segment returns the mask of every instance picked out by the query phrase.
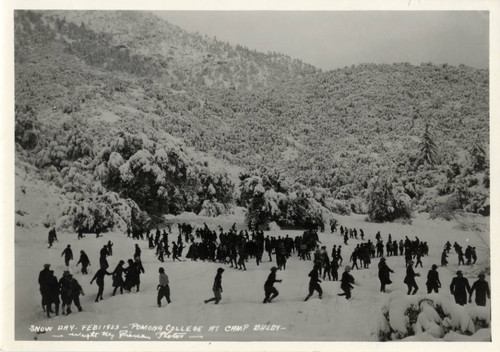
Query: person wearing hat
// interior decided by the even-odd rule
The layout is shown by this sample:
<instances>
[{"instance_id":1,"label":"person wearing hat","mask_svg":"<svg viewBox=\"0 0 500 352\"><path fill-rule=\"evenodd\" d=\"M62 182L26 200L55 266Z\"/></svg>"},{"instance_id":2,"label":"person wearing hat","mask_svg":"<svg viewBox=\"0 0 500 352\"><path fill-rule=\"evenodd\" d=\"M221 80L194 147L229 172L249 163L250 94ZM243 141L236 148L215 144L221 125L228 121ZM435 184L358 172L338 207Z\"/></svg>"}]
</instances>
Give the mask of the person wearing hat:
<instances>
[{"instance_id":1,"label":"person wearing hat","mask_svg":"<svg viewBox=\"0 0 500 352\"><path fill-rule=\"evenodd\" d=\"M475 291L476 293L475 301L478 306L485 306L487 298L490 299L490 292L489 285L487 281L485 281L485 274L482 273L478 275L479 279L473 283L472 287L470 291L469 303L473 302L472 301L472 296Z\"/></svg>"},{"instance_id":2,"label":"person wearing hat","mask_svg":"<svg viewBox=\"0 0 500 352\"><path fill-rule=\"evenodd\" d=\"M167 300L168 305L169 304L171 303L170 296L169 282L168 277L165 273L165 272L164 268L160 267L159 270L159 283L157 287L158 292L157 301L158 307L161 307L161 300L164 296Z\"/></svg>"},{"instance_id":3,"label":"person wearing hat","mask_svg":"<svg viewBox=\"0 0 500 352\"><path fill-rule=\"evenodd\" d=\"M347 300L348 299L351 298L351 291L353 287L354 281L354 280L353 276L348 273L351 271L351 266L347 265L341 279L341 283L340 288L345 292L337 295L341 296L345 296Z\"/></svg>"},{"instance_id":4,"label":"person wearing hat","mask_svg":"<svg viewBox=\"0 0 500 352\"><path fill-rule=\"evenodd\" d=\"M413 267L414 262L413 260L409 260L407 264L406 277L405 275L404 283L407 285L408 289L407 295L411 295L409 294L415 295L418 290L418 285L416 284L415 277L420 276L420 274L414 272ZM413 288L413 293L412 291Z\"/></svg>"},{"instance_id":5,"label":"person wearing hat","mask_svg":"<svg viewBox=\"0 0 500 352\"><path fill-rule=\"evenodd\" d=\"M208 303L215 300L215 305L219 303L221 299L221 294L223 291L221 283L222 275L225 269L221 268L217 268L217 273L214 280L213 289L214 297L204 301L204 303Z\"/></svg>"},{"instance_id":6,"label":"person wearing hat","mask_svg":"<svg viewBox=\"0 0 500 352\"><path fill-rule=\"evenodd\" d=\"M272 266L271 271L264 285L265 295L265 299L264 297L263 303L271 303L271 301L279 295L279 291L274 287L274 283L277 282L282 282L282 279L278 280L276 279L276 275L277 267Z\"/></svg>"},{"instance_id":7,"label":"person wearing hat","mask_svg":"<svg viewBox=\"0 0 500 352\"><path fill-rule=\"evenodd\" d=\"M433 291L438 294L438 290L441 286L441 285L439 277L439 273L437 271L437 265L433 263L432 268L429 272L428 272L426 285L428 294L429 294Z\"/></svg>"},{"instance_id":8,"label":"person wearing hat","mask_svg":"<svg viewBox=\"0 0 500 352\"><path fill-rule=\"evenodd\" d=\"M386 263L386 259L382 257L378 265L378 275L380 282L381 285L380 292L385 292L385 287L387 284L391 284L392 282L390 279L390 273L394 273L394 271L388 267Z\"/></svg>"},{"instance_id":9,"label":"person wearing hat","mask_svg":"<svg viewBox=\"0 0 500 352\"><path fill-rule=\"evenodd\" d=\"M309 286L309 293L307 296L304 301L306 301L313 295L314 291L317 291L320 299L322 298L322 294L323 292L321 286L318 284L322 281L319 278L319 266L322 264L315 264L313 268L309 274L310 279Z\"/></svg>"},{"instance_id":10,"label":"person wearing hat","mask_svg":"<svg viewBox=\"0 0 500 352\"><path fill-rule=\"evenodd\" d=\"M457 276L452 279L450 286L450 292L454 297L457 304L461 305L465 305L467 301L467 295L471 290L469 283L467 278L463 277L462 271L458 270L456 274Z\"/></svg>"}]
</instances>

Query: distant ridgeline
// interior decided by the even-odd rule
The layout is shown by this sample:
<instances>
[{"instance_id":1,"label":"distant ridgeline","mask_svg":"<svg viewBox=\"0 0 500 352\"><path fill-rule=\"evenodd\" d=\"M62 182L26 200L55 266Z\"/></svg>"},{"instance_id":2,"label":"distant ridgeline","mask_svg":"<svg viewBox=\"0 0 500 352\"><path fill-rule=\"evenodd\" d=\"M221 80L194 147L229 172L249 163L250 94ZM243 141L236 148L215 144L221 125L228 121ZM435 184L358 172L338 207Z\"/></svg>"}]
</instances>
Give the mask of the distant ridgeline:
<instances>
[{"instance_id":1,"label":"distant ridgeline","mask_svg":"<svg viewBox=\"0 0 500 352\"><path fill-rule=\"evenodd\" d=\"M276 52L265 54L196 34L190 34L149 13L125 11L15 11L15 135L17 160L36 165L37 176L59 186L67 201L58 219L53 219L57 226L102 230L116 226L144 228L161 214L191 211L205 215L219 215L237 204L248 209L247 220L251 226L265 226L273 220L283 226L314 226L334 213L365 213L372 222L411 218L412 212L429 212L431 216L449 218L457 209L489 216L489 71L462 66L423 64L417 67L406 63L387 65L366 64L325 72Z\"/></svg>"}]
</instances>

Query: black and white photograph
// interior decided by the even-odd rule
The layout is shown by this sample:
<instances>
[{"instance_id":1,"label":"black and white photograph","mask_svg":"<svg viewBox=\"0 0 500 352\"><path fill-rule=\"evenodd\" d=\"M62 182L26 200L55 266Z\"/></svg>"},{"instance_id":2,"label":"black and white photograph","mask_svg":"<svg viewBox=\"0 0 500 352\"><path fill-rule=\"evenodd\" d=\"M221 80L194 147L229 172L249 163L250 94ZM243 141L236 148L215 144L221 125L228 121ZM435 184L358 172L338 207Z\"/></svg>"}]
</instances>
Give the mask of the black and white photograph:
<instances>
[{"instance_id":1,"label":"black and white photograph","mask_svg":"<svg viewBox=\"0 0 500 352\"><path fill-rule=\"evenodd\" d=\"M3 106L2 136L8 135L12 147L2 147L2 198L10 207L8 221L2 218L3 248L2 289L12 290L11 300L3 296L1 306L8 306L11 344L2 343L1 350L46 350L51 343L115 342L126 349L128 342L140 342L143 350L153 343L181 343L181 347L202 350L213 342L361 343L432 342L434 348L448 348L447 342L486 342L484 349L492 348L495 284L490 219L492 165L492 67L499 68L491 38L498 33L498 4L490 0L477 7L428 9L419 2L403 2L406 8L305 9L295 8L248 10L143 8L87 9L16 7L5 9L12 31L10 56L2 56L12 66L9 104ZM5 153L11 153L12 164L5 163Z\"/></svg>"}]
</instances>

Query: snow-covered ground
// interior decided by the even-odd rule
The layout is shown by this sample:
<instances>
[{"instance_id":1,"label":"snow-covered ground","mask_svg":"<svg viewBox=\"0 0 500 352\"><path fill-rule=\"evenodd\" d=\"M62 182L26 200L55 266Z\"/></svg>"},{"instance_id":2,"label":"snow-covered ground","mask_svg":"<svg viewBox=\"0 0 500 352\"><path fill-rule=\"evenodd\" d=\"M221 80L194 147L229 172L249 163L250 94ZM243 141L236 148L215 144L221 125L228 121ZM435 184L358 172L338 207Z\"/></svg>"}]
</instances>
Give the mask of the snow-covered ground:
<instances>
[{"instance_id":1,"label":"snow-covered ground","mask_svg":"<svg viewBox=\"0 0 500 352\"><path fill-rule=\"evenodd\" d=\"M58 233L59 242L47 250L47 229L40 227L25 228L17 227L15 237L15 338L19 340L87 340L111 340L111 335L103 336L103 330L115 335L114 340L118 339L119 331L128 330L129 335L145 335L156 341L173 337L138 329L132 324L142 324L151 328L160 326L164 332L174 326L192 329L182 338L186 339L227 340L362 341L374 341L382 307L387 301L388 295L406 295L406 286L403 282L405 272L404 259L400 256L387 258L387 263L395 272L386 294L380 293L377 272L378 259L374 259L369 269L352 270L356 283L351 301L337 295L340 291L339 282L325 281L321 284L324 292L322 301L315 295L308 302L303 302L308 290L308 274L312 267L312 261L303 262L294 256L287 262L287 271L278 271L277 277L284 282L275 284L280 294L272 304L263 304L264 293L263 285L274 263L264 253L264 263L258 267L252 259L247 264L247 271L243 272L222 264L186 261L160 263L144 241L130 239L123 233L106 233L98 240L91 234L78 241L76 233ZM460 267L472 285L478 273L486 269L489 282L489 219L478 217L463 218L451 221L429 221L424 215L416 217L411 225L366 223L363 216L336 216L341 224L348 227L363 228L367 238L374 240L375 233L380 230L385 242L389 233L397 240L407 235L412 239L416 236L430 244L430 256L423 258L424 268L415 269L422 275L416 280L422 294L426 292L425 279L432 264L440 264L440 255L445 241L476 246L479 259L475 265ZM41 307L37 279L44 263L50 263L58 279L66 268L60 253L70 243L75 257L69 269L82 286L85 294L81 299L83 311L47 319ZM103 302L94 303L98 287L89 283L98 266L99 251L110 239L114 243L112 256L107 258L112 271L120 259L126 260L133 257L135 243L142 248L142 260L146 272L141 277L141 291L112 296L111 277L106 277ZM200 226L205 222L212 228L220 224L226 231L235 221L239 228L243 228L243 216L241 212L224 218L205 218L184 214L168 220L182 222L187 221ZM169 277L172 303L158 309L156 300L159 267L164 267ZM344 261L343 266L347 264L352 250L359 241L350 240L348 246L344 246L339 234L320 233L320 239L330 254L333 244L342 244ZM441 294L450 300L449 285L457 269L457 258L452 249L448 267L438 269L443 287ZM217 268L222 266L226 269L222 277L223 297L220 305L204 304L203 300L212 297L212 285ZM89 255L91 265L88 275L82 275L76 264L81 249ZM274 236L300 236L300 231L273 230L265 234ZM85 330L84 325L97 325L102 324L119 326L118 330L101 326L95 327L97 335L87 336L93 331ZM75 325L74 336L55 330L61 325ZM488 330L472 336L472 340L491 340ZM51 332L37 333L29 329L35 327L55 327ZM473 224L476 230L462 231L458 227L464 228L464 223ZM170 241L177 239L177 227L174 225ZM257 325L276 330L256 331ZM18 193L15 197L20 205L24 196ZM138 340L142 338L126 337L122 339ZM233 329L244 331L226 331Z\"/></svg>"}]
</instances>

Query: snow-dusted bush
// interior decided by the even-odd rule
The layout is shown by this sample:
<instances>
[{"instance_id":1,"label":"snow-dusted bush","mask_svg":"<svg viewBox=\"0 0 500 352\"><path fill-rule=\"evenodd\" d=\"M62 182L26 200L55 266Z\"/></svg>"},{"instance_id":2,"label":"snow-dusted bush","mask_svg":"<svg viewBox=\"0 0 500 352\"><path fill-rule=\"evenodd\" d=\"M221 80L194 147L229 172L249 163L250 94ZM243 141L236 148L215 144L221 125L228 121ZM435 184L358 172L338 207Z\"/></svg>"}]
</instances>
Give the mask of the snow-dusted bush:
<instances>
[{"instance_id":1,"label":"snow-dusted bush","mask_svg":"<svg viewBox=\"0 0 500 352\"><path fill-rule=\"evenodd\" d=\"M202 204L201 210L198 215L202 216L215 217L221 215L227 214L229 209L229 206L225 204L211 201L207 200L205 200Z\"/></svg>"},{"instance_id":2,"label":"snow-dusted bush","mask_svg":"<svg viewBox=\"0 0 500 352\"><path fill-rule=\"evenodd\" d=\"M332 198L327 198L325 201L325 207L332 212L343 215L349 215L351 214L351 210L349 205L347 201L343 200L339 200Z\"/></svg>"},{"instance_id":3,"label":"snow-dusted bush","mask_svg":"<svg viewBox=\"0 0 500 352\"><path fill-rule=\"evenodd\" d=\"M94 193L90 195L86 195L79 193L68 194L69 199L67 203L63 208L60 216L57 221L57 227L76 231L80 229L84 231L105 231L115 228L123 231L130 227L134 230L138 229L143 230L148 227L150 219L148 215L138 207L136 203L130 199L124 199L114 192L107 192L103 194Z\"/></svg>"},{"instance_id":4,"label":"snow-dusted bush","mask_svg":"<svg viewBox=\"0 0 500 352\"><path fill-rule=\"evenodd\" d=\"M383 306L375 329L375 333L379 341L399 340L414 336L413 340L442 339L453 333L470 336L475 334L478 330L490 327L491 320L489 307L480 307L473 305L461 306L452 301L449 297L439 294L418 295L410 296L398 294L400 295L391 295Z\"/></svg>"}]
</instances>

